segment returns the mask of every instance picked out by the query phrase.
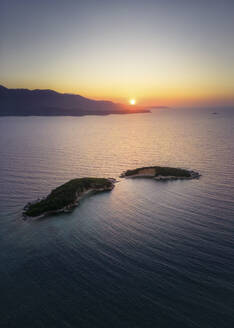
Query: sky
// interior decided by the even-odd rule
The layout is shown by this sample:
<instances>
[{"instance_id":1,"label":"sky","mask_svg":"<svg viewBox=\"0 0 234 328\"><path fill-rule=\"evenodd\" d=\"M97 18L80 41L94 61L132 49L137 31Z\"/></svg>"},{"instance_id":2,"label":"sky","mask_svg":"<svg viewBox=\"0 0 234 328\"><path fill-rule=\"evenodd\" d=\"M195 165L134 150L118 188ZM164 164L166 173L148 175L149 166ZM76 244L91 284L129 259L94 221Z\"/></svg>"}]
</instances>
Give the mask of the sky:
<instances>
[{"instance_id":1,"label":"sky","mask_svg":"<svg viewBox=\"0 0 234 328\"><path fill-rule=\"evenodd\" d=\"M116 102L126 103L133 98L140 105L191 106L234 106L234 0L196 0L120 0L116 1L106 0L0 0L0 84L10 88L51 89L61 92L76 93L91 98L112 100Z\"/></svg>"}]
</instances>

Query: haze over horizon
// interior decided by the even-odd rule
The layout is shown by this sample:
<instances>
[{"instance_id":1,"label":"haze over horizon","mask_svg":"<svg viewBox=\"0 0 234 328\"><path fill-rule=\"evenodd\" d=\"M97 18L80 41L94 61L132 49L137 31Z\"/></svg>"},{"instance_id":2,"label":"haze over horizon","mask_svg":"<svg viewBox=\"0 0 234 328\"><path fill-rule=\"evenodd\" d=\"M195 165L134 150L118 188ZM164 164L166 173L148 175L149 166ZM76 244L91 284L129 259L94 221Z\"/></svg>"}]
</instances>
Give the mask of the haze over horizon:
<instances>
[{"instance_id":1,"label":"haze over horizon","mask_svg":"<svg viewBox=\"0 0 234 328\"><path fill-rule=\"evenodd\" d=\"M104 99L127 104L130 99L136 99L136 104L147 106L155 105L176 106L234 106L234 46L233 37L234 1L207 0L194 2L181 0L135 1L129 0L113 3L106 0L94 1L58 1L0 0L0 28L2 32L0 37L1 57L0 67L1 75L0 84L10 88L49 89L64 93L72 93L95 99Z\"/></svg>"}]
</instances>

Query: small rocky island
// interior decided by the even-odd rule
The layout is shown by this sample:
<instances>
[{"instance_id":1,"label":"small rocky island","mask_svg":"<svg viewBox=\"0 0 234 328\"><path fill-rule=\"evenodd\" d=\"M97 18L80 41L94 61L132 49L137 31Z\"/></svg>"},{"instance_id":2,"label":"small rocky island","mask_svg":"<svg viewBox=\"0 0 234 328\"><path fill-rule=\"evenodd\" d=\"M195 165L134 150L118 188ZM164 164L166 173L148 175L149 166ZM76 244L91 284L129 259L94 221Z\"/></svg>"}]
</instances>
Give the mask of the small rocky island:
<instances>
[{"instance_id":1,"label":"small rocky island","mask_svg":"<svg viewBox=\"0 0 234 328\"><path fill-rule=\"evenodd\" d=\"M149 167L144 167L131 170L128 170L124 172L120 175L121 178L125 178L146 177L153 178L156 180L167 180L188 179L192 179L199 178L200 174L197 172L183 169L179 168L164 167L158 166L151 166Z\"/></svg>"},{"instance_id":2,"label":"small rocky island","mask_svg":"<svg viewBox=\"0 0 234 328\"><path fill-rule=\"evenodd\" d=\"M31 203L29 203L25 206L23 214L24 217L32 217L36 218L43 217L47 215L65 212L70 212L78 205L80 200L88 193L94 193L107 191L111 191L114 187L115 179L99 178L77 178L70 181L62 185L51 191L51 192L47 197Z\"/></svg>"}]
</instances>

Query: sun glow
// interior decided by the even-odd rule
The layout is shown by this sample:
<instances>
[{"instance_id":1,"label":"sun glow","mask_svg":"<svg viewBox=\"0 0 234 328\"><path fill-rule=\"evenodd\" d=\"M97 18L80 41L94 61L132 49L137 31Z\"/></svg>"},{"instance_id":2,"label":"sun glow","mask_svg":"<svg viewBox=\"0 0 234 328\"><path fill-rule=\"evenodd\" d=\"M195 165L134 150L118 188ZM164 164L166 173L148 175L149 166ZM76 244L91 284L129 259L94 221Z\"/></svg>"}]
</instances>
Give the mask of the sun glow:
<instances>
[{"instance_id":1,"label":"sun glow","mask_svg":"<svg viewBox=\"0 0 234 328\"><path fill-rule=\"evenodd\" d=\"M135 105L136 104L136 100L134 99L130 99L129 102L131 105Z\"/></svg>"}]
</instances>

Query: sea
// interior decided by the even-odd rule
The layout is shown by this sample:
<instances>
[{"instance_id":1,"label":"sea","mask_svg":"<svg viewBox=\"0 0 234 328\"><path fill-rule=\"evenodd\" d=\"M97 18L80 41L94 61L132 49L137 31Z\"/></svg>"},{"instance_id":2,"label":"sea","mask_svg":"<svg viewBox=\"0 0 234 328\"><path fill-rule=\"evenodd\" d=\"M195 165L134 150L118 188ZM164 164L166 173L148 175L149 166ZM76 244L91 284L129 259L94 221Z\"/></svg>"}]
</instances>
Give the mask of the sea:
<instances>
[{"instance_id":1,"label":"sea","mask_svg":"<svg viewBox=\"0 0 234 328\"><path fill-rule=\"evenodd\" d=\"M164 109L142 114L74 117L0 117L0 327L15 328L165 328L234 328L234 109L216 108L216 114L209 108L193 110ZM112 177L118 180L113 191L86 197L72 213L56 215L37 220L22 220L22 210L26 203L47 195L53 189L71 179L80 177ZM122 179L118 177L124 170L152 165L178 167L198 171L201 175L200 179L160 182L149 179Z\"/></svg>"}]
</instances>

